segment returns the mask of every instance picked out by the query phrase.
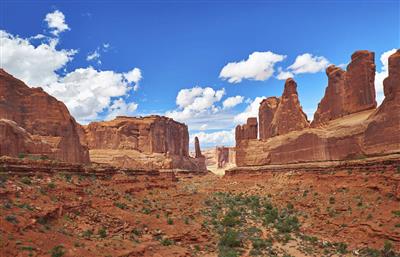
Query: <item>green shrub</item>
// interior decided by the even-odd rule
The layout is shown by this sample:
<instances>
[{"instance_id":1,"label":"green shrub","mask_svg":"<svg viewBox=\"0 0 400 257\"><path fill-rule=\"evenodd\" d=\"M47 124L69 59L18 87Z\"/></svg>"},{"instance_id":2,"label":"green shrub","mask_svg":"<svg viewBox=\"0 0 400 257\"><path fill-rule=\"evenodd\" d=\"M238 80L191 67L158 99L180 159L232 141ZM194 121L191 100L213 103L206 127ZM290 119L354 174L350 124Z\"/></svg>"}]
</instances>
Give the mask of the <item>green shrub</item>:
<instances>
[{"instance_id":1,"label":"green shrub","mask_svg":"<svg viewBox=\"0 0 400 257\"><path fill-rule=\"evenodd\" d=\"M51 253L51 257L60 257L64 255L65 254L65 250L64 246L60 245L55 246L53 249L52 247Z\"/></svg>"},{"instance_id":2,"label":"green shrub","mask_svg":"<svg viewBox=\"0 0 400 257\"><path fill-rule=\"evenodd\" d=\"M28 177L22 177L20 181L24 184L29 185L33 184L32 183L31 179Z\"/></svg>"},{"instance_id":3,"label":"green shrub","mask_svg":"<svg viewBox=\"0 0 400 257\"><path fill-rule=\"evenodd\" d=\"M173 223L174 223L172 218L167 218L167 224L169 225L173 225Z\"/></svg>"},{"instance_id":4,"label":"green shrub","mask_svg":"<svg viewBox=\"0 0 400 257\"><path fill-rule=\"evenodd\" d=\"M235 231L231 229L227 229L227 231L222 236L219 242L220 247L221 246L232 247L237 247L241 246L242 243L239 236L239 232Z\"/></svg>"},{"instance_id":5,"label":"green shrub","mask_svg":"<svg viewBox=\"0 0 400 257\"><path fill-rule=\"evenodd\" d=\"M100 230L99 228L98 234L100 237L101 238L105 238L107 236L107 232L105 228L103 226Z\"/></svg>"},{"instance_id":6,"label":"green shrub","mask_svg":"<svg viewBox=\"0 0 400 257\"><path fill-rule=\"evenodd\" d=\"M18 223L18 221L16 217L17 216L11 215L7 215L5 218L5 220L11 223L16 224Z\"/></svg>"},{"instance_id":7,"label":"green shrub","mask_svg":"<svg viewBox=\"0 0 400 257\"><path fill-rule=\"evenodd\" d=\"M128 207L125 203L118 202L114 202L114 206L118 207L119 208L124 210L129 208Z\"/></svg>"}]
</instances>

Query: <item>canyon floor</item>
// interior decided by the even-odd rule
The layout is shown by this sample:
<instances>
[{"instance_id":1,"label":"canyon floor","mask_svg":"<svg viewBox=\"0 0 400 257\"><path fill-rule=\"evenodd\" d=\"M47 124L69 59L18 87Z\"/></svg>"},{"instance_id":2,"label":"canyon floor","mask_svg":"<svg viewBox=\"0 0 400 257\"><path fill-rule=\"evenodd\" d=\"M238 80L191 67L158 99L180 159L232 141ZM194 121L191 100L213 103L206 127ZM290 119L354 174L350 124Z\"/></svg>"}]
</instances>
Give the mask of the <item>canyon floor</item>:
<instances>
[{"instance_id":1,"label":"canyon floor","mask_svg":"<svg viewBox=\"0 0 400 257\"><path fill-rule=\"evenodd\" d=\"M1 171L0 198L0 256L225 256L400 256L400 168L398 160L394 162L383 161L378 164L361 162L329 170L318 168L322 165L311 166L307 172L290 169L279 172L232 172L225 176L210 173L201 174L162 172L149 174L122 172L101 176L97 175L62 172L52 174L33 170L19 173L9 172L3 167Z\"/></svg>"}]
</instances>

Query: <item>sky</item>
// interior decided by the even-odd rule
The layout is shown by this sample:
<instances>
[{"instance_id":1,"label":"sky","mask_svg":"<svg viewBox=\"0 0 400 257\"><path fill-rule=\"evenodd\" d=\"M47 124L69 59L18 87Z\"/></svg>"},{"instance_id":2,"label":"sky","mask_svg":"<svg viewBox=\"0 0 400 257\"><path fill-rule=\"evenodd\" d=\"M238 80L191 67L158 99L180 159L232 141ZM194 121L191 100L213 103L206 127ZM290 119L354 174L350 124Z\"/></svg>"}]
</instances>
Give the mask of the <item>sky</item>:
<instances>
[{"instance_id":1,"label":"sky","mask_svg":"<svg viewBox=\"0 0 400 257\"><path fill-rule=\"evenodd\" d=\"M64 102L75 119L83 125L92 121L109 120L119 115L144 116L152 114L165 115L188 125L192 145L194 136L198 136L203 149L219 145L234 146L234 129L236 125L244 123L248 117L257 116L259 103L265 97L282 95L285 78L292 77L297 81L300 102L310 121L327 85L325 68L333 63L345 69L354 51L365 49L375 52L376 73L375 82L378 104L383 100L382 81L387 75L387 57L400 46L400 1L288 1L106 1L6 1L0 0L0 67L33 87L41 87L47 92Z\"/></svg>"}]
</instances>

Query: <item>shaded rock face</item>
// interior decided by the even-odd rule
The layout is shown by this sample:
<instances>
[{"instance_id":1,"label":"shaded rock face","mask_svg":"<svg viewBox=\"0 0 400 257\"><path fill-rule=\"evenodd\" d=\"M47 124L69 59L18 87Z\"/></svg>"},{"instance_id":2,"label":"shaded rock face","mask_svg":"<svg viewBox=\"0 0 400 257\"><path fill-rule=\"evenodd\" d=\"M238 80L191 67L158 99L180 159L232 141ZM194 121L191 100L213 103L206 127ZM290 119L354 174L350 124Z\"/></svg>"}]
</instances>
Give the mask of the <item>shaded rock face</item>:
<instances>
[{"instance_id":1,"label":"shaded rock face","mask_svg":"<svg viewBox=\"0 0 400 257\"><path fill-rule=\"evenodd\" d=\"M113 149L136 150L143 153L163 153L172 155L189 156L188 146L189 142L188 130L186 125L175 121L169 118L155 115L146 117L128 117L120 116L111 121L97 122L91 122L88 126L84 127L85 137L80 141L87 142L89 149Z\"/></svg>"},{"instance_id":2,"label":"shaded rock face","mask_svg":"<svg viewBox=\"0 0 400 257\"><path fill-rule=\"evenodd\" d=\"M370 81L374 79L370 71L374 70L373 59L371 65L371 54L366 51L358 51L352 57L352 61L346 72L334 66L328 67L327 73L330 78L330 82L326 91L327 92L319 107L320 113L319 125L270 137L268 140L250 140L242 141L239 147L236 147L236 166L258 166L272 164L282 164L304 162L326 161L356 159L372 156L400 152L400 49L394 54L389 57L389 75L384 81L384 88L385 98L379 109L374 109L375 101L373 81L371 92L367 90L362 90L361 81L368 83L367 88L371 88ZM351 80L346 77L355 74L365 74ZM341 89L352 88L355 90L350 90L355 96L350 95ZM348 99L353 99L354 103L347 106ZM280 102L273 121L278 114L281 103ZM332 93L337 91L339 96ZM355 67L359 65L365 69ZM342 110L351 110L346 116L347 111ZM335 114L340 117L335 118Z\"/></svg>"},{"instance_id":3,"label":"shaded rock face","mask_svg":"<svg viewBox=\"0 0 400 257\"><path fill-rule=\"evenodd\" d=\"M367 51L356 51L352 56L346 71L344 71L340 68L333 65L330 66L325 70L328 77L328 84L324 96L319 104L312 123L311 126L316 127L322 125L329 121L343 116L362 111L376 108L375 91L374 83L375 75L374 53Z\"/></svg>"},{"instance_id":4,"label":"shaded rock face","mask_svg":"<svg viewBox=\"0 0 400 257\"><path fill-rule=\"evenodd\" d=\"M260 139L267 139L271 137L272 136L271 125L273 119L279 104L279 98L275 97L270 97L266 99L265 99L260 103L259 112L259 133Z\"/></svg>"},{"instance_id":5,"label":"shaded rock face","mask_svg":"<svg viewBox=\"0 0 400 257\"><path fill-rule=\"evenodd\" d=\"M251 117L247 119L247 123L243 125L240 125L236 126L235 133L236 144L240 143L240 141L244 140L253 139L257 139L258 129L258 125L257 118L253 117Z\"/></svg>"},{"instance_id":6,"label":"shaded rock face","mask_svg":"<svg viewBox=\"0 0 400 257\"><path fill-rule=\"evenodd\" d=\"M202 157L201 148L200 150L200 145L198 137L195 137L195 158L199 158Z\"/></svg>"},{"instance_id":7,"label":"shaded rock face","mask_svg":"<svg viewBox=\"0 0 400 257\"><path fill-rule=\"evenodd\" d=\"M234 148L230 147L216 147L217 163L217 167L220 168L224 168L229 164L235 164L235 152Z\"/></svg>"},{"instance_id":8,"label":"shaded rock face","mask_svg":"<svg viewBox=\"0 0 400 257\"><path fill-rule=\"evenodd\" d=\"M132 117L118 116L115 120L100 122L93 122L86 126L83 126L80 132L81 138L81 142L85 142L89 148L92 161L100 163L107 163L118 167L144 169L144 170L159 169L182 169L196 171L202 171L206 170L205 161L204 157L193 158L189 156L189 137L187 125L175 121L166 117L153 115L146 117ZM198 149L200 152L200 146L198 143Z\"/></svg>"},{"instance_id":9,"label":"shaded rock face","mask_svg":"<svg viewBox=\"0 0 400 257\"><path fill-rule=\"evenodd\" d=\"M400 50L397 50L394 54L389 57L389 76L383 81L385 99L376 111L369 118L370 122L365 132L364 142L366 146L366 152L370 154L376 152L394 152L400 150Z\"/></svg>"},{"instance_id":10,"label":"shaded rock face","mask_svg":"<svg viewBox=\"0 0 400 257\"><path fill-rule=\"evenodd\" d=\"M273 136L282 135L288 133L292 131L301 130L310 126L306 115L302 110L298 97L297 88L297 84L292 78L286 79L284 91L281 97L277 108L270 126L270 135Z\"/></svg>"},{"instance_id":11,"label":"shaded rock face","mask_svg":"<svg viewBox=\"0 0 400 257\"><path fill-rule=\"evenodd\" d=\"M17 127L23 128L29 135L34 136L45 144L51 145L51 154L47 150L43 152L50 157L66 162L83 163L89 162L89 156L87 148L81 145L80 143L77 129L78 125L73 118L64 104L53 97L49 95L40 88L30 88L21 81L15 78L0 68L0 118L14 121ZM15 156L15 149L5 149L2 154ZM31 153L31 148L29 147L17 150L22 152L30 149L27 153ZM16 137L18 134L15 134L9 137ZM23 136L20 132L18 136ZM21 138L15 140L25 140ZM38 150L33 151L38 154Z\"/></svg>"}]
</instances>

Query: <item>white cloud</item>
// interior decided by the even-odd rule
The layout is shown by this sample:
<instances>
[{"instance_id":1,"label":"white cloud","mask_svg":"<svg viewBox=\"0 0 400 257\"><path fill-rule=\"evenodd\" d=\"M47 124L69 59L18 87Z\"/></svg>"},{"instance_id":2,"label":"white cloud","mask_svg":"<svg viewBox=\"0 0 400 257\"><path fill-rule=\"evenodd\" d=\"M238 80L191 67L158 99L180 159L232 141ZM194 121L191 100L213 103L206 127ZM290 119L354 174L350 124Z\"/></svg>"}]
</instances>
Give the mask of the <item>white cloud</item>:
<instances>
[{"instance_id":1,"label":"white cloud","mask_svg":"<svg viewBox=\"0 0 400 257\"><path fill-rule=\"evenodd\" d=\"M250 54L247 60L243 60L239 62L232 62L223 67L220 73L219 77L223 79L227 79L231 83L239 83L244 79L248 79L262 81L266 80L272 76L274 72L274 65L278 62L280 62L286 58L286 56L273 53L269 51L267 52L254 52Z\"/></svg>"},{"instance_id":2,"label":"white cloud","mask_svg":"<svg viewBox=\"0 0 400 257\"><path fill-rule=\"evenodd\" d=\"M67 49L57 50L56 47L59 40L53 39L48 42L44 41L35 47L28 39L24 39L10 34L0 29L1 67L16 77L22 80L31 86L40 86L50 84L56 82L58 78L56 71L65 66L77 52L76 50L65 50Z\"/></svg>"},{"instance_id":3,"label":"white cloud","mask_svg":"<svg viewBox=\"0 0 400 257\"><path fill-rule=\"evenodd\" d=\"M243 102L244 98L243 96L237 95L238 96L230 97L229 97L223 101L223 108L225 109L229 109L234 107L239 104Z\"/></svg>"},{"instance_id":4,"label":"white cloud","mask_svg":"<svg viewBox=\"0 0 400 257\"><path fill-rule=\"evenodd\" d=\"M304 53L304 54L297 56L294 63L288 67L288 70L295 74L306 73L316 73L324 70L329 64L329 62L325 57L321 56L312 56L314 55L308 53Z\"/></svg>"},{"instance_id":5,"label":"white cloud","mask_svg":"<svg viewBox=\"0 0 400 257\"><path fill-rule=\"evenodd\" d=\"M45 38L35 45L28 39L21 38L0 30L0 47L2 50L2 54L0 66L14 76L22 80L29 86L41 86L47 92L65 103L71 113L79 122L86 123L94 119L99 118L99 115L107 115L108 112L120 113L132 111L135 103L125 103L127 107L123 106L120 101L115 102L115 98L127 98L132 88L134 88L142 77L137 75L140 70L136 68L126 73L121 73L113 71L100 71L90 67L80 68L60 76L57 72L61 69L65 68L77 52L76 50L56 49L59 40Z\"/></svg>"},{"instance_id":6,"label":"white cloud","mask_svg":"<svg viewBox=\"0 0 400 257\"><path fill-rule=\"evenodd\" d=\"M88 54L86 58L87 61L97 61L98 64L101 64L101 60L99 60L100 56L100 54L97 48L94 52Z\"/></svg>"},{"instance_id":7,"label":"white cloud","mask_svg":"<svg viewBox=\"0 0 400 257\"><path fill-rule=\"evenodd\" d=\"M203 148L213 146L219 145L220 146L232 146L236 143L235 142L234 130L222 130L224 131L220 131L208 133L202 131L202 132L191 134L190 139L190 144L193 145L194 143L194 138L197 136L201 145Z\"/></svg>"},{"instance_id":8,"label":"white cloud","mask_svg":"<svg viewBox=\"0 0 400 257\"><path fill-rule=\"evenodd\" d=\"M130 71L124 74L124 76L127 80L127 81L131 83L135 83L133 90L136 91L139 89L139 82L142 78L141 70L139 68L135 68Z\"/></svg>"},{"instance_id":9,"label":"white cloud","mask_svg":"<svg viewBox=\"0 0 400 257\"><path fill-rule=\"evenodd\" d=\"M122 98L120 98L118 99L113 101L112 105L109 106L109 112L106 118L106 120L111 120L115 118L117 116L128 115L133 115L137 108L138 108L138 104L134 102L128 103Z\"/></svg>"},{"instance_id":10,"label":"white cloud","mask_svg":"<svg viewBox=\"0 0 400 257\"><path fill-rule=\"evenodd\" d=\"M234 122L237 124L243 124L247 122L247 118L252 117L258 117L258 112L261 101L266 98L263 96L259 97L257 97L249 103L249 104L243 112L238 114L234 117Z\"/></svg>"},{"instance_id":11,"label":"white cloud","mask_svg":"<svg viewBox=\"0 0 400 257\"><path fill-rule=\"evenodd\" d=\"M60 11L59 10L55 10L55 11L46 15L45 20L47 23L49 28L52 29L51 33L56 36L58 36L59 33L68 30L70 30L69 26L65 23L65 18L64 14Z\"/></svg>"},{"instance_id":12,"label":"white cloud","mask_svg":"<svg viewBox=\"0 0 400 257\"><path fill-rule=\"evenodd\" d=\"M275 77L279 80L286 80L288 78L293 78L294 74L292 72L288 71L283 71L281 67L279 67L278 70L278 75Z\"/></svg>"},{"instance_id":13,"label":"white cloud","mask_svg":"<svg viewBox=\"0 0 400 257\"><path fill-rule=\"evenodd\" d=\"M388 75L388 60L389 56L395 53L397 49L392 49L385 52L381 55L380 59L382 66L379 72L377 69L375 76L375 82L376 98L378 105L382 102L384 98L383 87L383 81Z\"/></svg>"}]
</instances>

